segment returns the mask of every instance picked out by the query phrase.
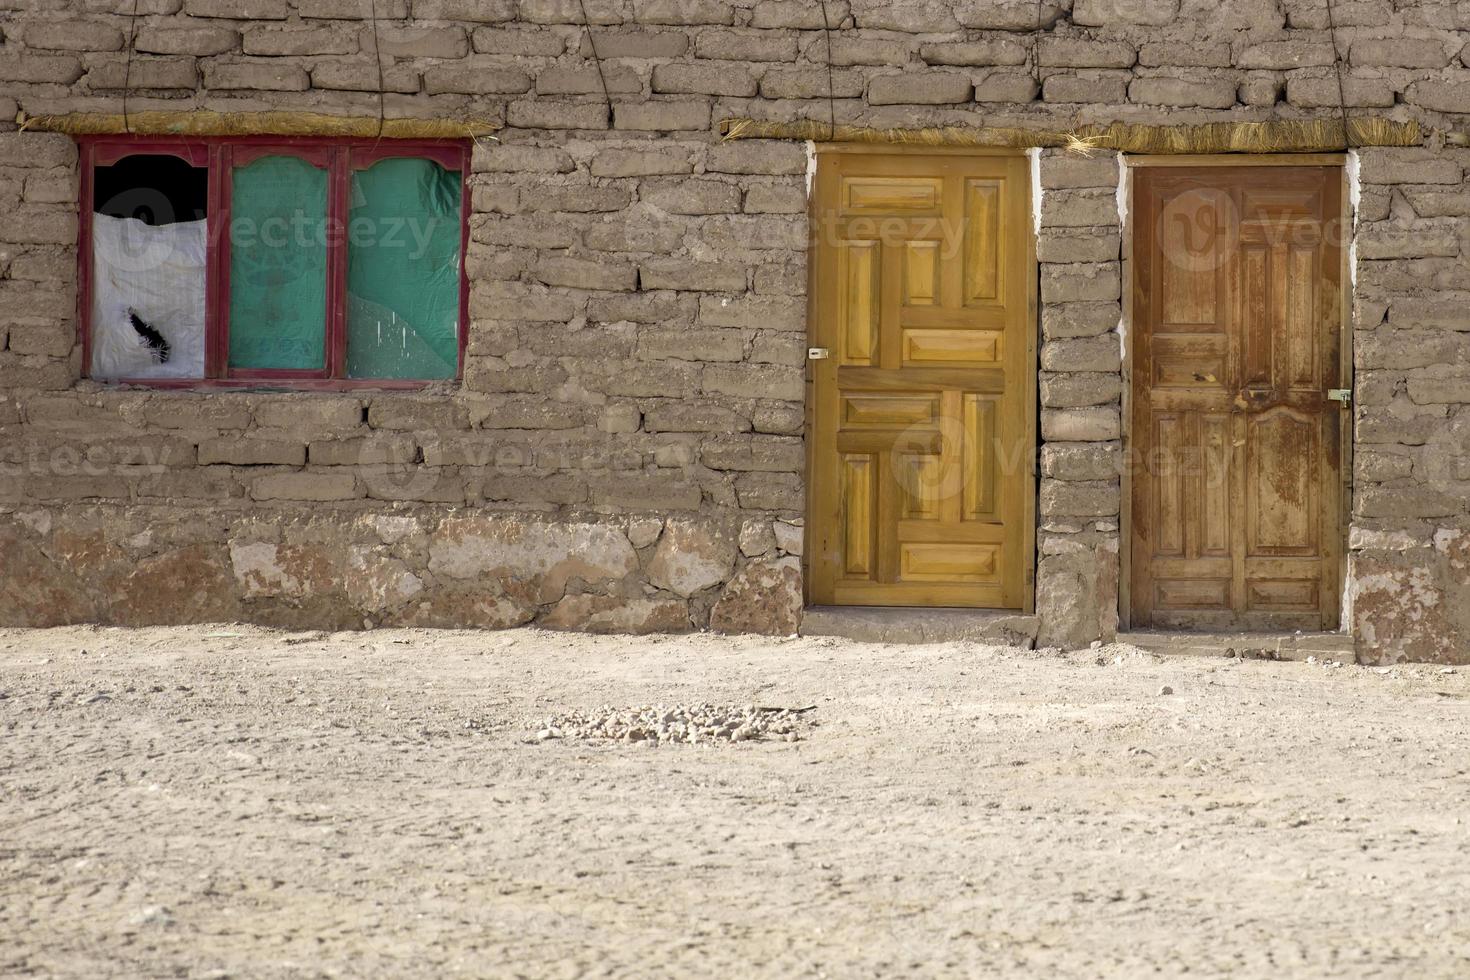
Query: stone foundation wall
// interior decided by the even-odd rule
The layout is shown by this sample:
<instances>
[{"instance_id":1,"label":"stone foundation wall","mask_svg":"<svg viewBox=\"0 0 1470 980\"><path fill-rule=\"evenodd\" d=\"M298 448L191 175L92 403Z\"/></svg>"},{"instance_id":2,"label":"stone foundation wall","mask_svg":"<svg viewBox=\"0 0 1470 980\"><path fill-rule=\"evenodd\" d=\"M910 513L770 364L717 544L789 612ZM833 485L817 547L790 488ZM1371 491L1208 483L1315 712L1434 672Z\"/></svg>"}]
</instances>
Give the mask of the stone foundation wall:
<instances>
[{"instance_id":1,"label":"stone foundation wall","mask_svg":"<svg viewBox=\"0 0 1470 980\"><path fill-rule=\"evenodd\" d=\"M1446 148L1368 149L1360 154L1361 198L1357 247L1355 324L1354 506L1350 540L1349 597L1352 627L1363 649L1414 660L1470 661L1470 224L1470 194L1465 187L1470 151Z\"/></svg>"},{"instance_id":2,"label":"stone foundation wall","mask_svg":"<svg viewBox=\"0 0 1470 980\"><path fill-rule=\"evenodd\" d=\"M76 324L77 155L69 139L0 125L0 594L0 622L17 623L245 618L300 624L538 622L582 628L721 628L790 631L800 608L808 153L796 142L719 142L716 125L729 116L902 126L987 124L1065 129L1092 122L1175 124L1339 116L1335 55L1342 57L1348 112L1420 120L1428 130L1463 130L1470 104L1464 4L1421 0L1339 2L1334 37L1321 0L828 0L793 0L587 0L591 39L576 0L377 0L375 33L367 0L140 0L134 23L131 0L0 0L0 121L25 113L120 112L124 77L131 74L130 110L303 110L376 116L380 57L388 117L481 118L505 127L474 150L470 336L462 387L418 393L305 394L114 391L83 380ZM1466 659L1466 533L1470 477L1461 432L1470 416L1464 152L1431 137L1424 148L1363 151L1357 302L1352 622L1371 656ZM1121 363L1117 158L1042 153L1040 489L1037 594L1042 642L1075 644L1112 634L1117 620Z\"/></svg>"}]
</instances>

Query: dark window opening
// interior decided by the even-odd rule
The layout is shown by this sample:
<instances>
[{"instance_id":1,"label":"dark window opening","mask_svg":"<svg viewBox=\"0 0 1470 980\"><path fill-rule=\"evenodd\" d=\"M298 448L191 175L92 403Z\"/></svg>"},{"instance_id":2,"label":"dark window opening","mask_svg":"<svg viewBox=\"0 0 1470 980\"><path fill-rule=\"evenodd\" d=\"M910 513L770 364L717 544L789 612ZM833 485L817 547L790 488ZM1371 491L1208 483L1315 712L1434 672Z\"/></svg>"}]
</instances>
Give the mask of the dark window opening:
<instances>
[{"instance_id":1,"label":"dark window opening","mask_svg":"<svg viewBox=\"0 0 1470 980\"><path fill-rule=\"evenodd\" d=\"M175 156L134 154L123 158L111 166L99 166L94 169L93 196L93 211L111 217L136 219L153 226L204 219L207 215L208 169L197 167Z\"/></svg>"}]
</instances>

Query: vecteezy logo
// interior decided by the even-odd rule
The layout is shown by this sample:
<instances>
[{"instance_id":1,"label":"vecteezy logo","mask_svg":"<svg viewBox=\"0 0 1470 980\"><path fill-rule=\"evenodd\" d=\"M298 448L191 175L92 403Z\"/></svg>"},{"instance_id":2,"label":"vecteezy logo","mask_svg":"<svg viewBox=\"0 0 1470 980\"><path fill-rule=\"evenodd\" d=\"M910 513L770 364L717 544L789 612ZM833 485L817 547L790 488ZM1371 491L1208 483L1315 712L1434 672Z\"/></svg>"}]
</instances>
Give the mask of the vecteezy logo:
<instances>
[{"instance_id":1,"label":"vecteezy logo","mask_svg":"<svg viewBox=\"0 0 1470 980\"><path fill-rule=\"evenodd\" d=\"M1170 198L1160 212L1155 231L1165 263L1182 272L1203 272L1217 269L1226 262L1234 250L1239 233L1238 211L1229 193L1213 188L1194 188Z\"/></svg>"},{"instance_id":2,"label":"vecteezy logo","mask_svg":"<svg viewBox=\"0 0 1470 980\"><path fill-rule=\"evenodd\" d=\"M975 447L967 446L967 437L960 419L941 417L929 423L911 426L898 433L889 452L889 468L907 503L905 510L923 512L962 493L964 489L966 467L960 461L972 457ZM925 513L921 516L938 516Z\"/></svg>"},{"instance_id":3,"label":"vecteezy logo","mask_svg":"<svg viewBox=\"0 0 1470 980\"><path fill-rule=\"evenodd\" d=\"M167 196L155 189L134 188L113 196L97 211L104 215L135 218L134 221L117 222L114 232L115 236L107 261L119 273L137 274L153 271L173 260L176 246L174 236L166 229L174 220L172 206Z\"/></svg>"}]
</instances>

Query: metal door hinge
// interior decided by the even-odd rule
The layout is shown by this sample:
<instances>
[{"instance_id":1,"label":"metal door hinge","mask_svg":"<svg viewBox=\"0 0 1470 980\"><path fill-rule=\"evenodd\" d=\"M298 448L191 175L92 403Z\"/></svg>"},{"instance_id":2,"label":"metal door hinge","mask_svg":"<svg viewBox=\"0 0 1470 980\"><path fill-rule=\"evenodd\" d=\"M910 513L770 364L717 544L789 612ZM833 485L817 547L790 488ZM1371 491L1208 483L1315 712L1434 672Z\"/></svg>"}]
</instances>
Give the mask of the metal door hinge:
<instances>
[{"instance_id":1,"label":"metal door hinge","mask_svg":"<svg viewBox=\"0 0 1470 980\"><path fill-rule=\"evenodd\" d=\"M828 348L820 347L812 347L808 349L807 356L809 360L821 360L829 358L830 352Z\"/></svg>"},{"instance_id":2,"label":"metal door hinge","mask_svg":"<svg viewBox=\"0 0 1470 980\"><path fill-rule=\"evenodd\" d=\"M1351 389L1341 388L1336 389L1330 389L1327 394L1327 399L1338 402L1345 406L1349 405L1352 400L1352 393Z\"/></svg>"}]
</instances>

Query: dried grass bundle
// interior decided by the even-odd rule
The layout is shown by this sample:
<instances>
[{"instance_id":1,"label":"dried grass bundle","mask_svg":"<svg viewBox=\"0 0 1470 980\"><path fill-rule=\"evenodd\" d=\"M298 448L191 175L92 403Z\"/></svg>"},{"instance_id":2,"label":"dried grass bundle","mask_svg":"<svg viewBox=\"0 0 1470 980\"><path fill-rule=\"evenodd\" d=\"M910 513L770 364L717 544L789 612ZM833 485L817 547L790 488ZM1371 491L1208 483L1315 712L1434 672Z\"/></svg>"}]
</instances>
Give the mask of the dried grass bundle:
<instances>
[{"instance_id":1,"label":"dried grass bundle","mask_svg":"<svg viewBox=\"0 0 1470 980\"><path fill-rule=\"evenodd\" d=\"M20 129L80 135L108 135L129 133L143 135L242 136L263 135L298 136L342 136L369 138L379 135L379 119L375 116L338 116L315 113L279 111L224 113L206 111L146 111L128 114L86 113L29 116L21 121ZM475 120L395 118L382 121L381 135L386 138L465 138L491 135L498 128L492 123Z\"/></svg>"},{"instance_id":2,"label":"dried grass bundle","mask_svg":"<svg viewBox=\"0 0 1470 980\"><path fill-rule=\"evenodd\" d=\"M1081 127L1069 132L1013 127L941 127L910 129L888 129L848 125L833 126L821 121L771 122L748 119L727 119L720 124L726 140L762 138L926 146L1023 147L1066 147L1083 153L1100 148L1142 154L1269 153L1342 150L1345 146L1417 146L1424 138L1418 122L1397 122L1381 118L1361 117L1349 121L1349 140L1344 140L1341 119L1279 120L1264 122L1228 122L1183 126L1121 124Z\"/></svg>"}]
</instances>

